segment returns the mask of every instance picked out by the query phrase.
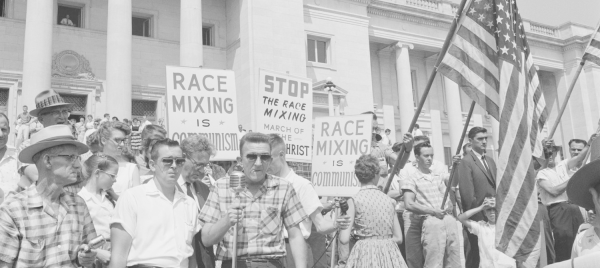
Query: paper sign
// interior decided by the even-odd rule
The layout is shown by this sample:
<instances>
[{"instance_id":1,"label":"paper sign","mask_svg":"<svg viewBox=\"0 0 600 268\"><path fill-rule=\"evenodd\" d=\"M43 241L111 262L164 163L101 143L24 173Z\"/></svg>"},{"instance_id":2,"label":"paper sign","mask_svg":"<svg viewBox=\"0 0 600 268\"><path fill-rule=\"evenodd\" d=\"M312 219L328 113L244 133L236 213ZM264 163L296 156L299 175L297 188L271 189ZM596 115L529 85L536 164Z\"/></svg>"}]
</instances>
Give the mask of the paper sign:
<instances>
[{"instance_id":1,"label":"paper sign","mask_svg":"<svg viewBox=\"0 0 600 268\"><path fill-rule=\"evenodd\" d=\"M167 66L166 70L167 76L167 114L169 135L172 139L180 142L191 135L197 134L205 136L210 140L218 153L211 160L221 161L226 160L235 160L239 153L239 145L237 112L236 87L233 71Z\"/></svg>"},{"instance_id":2,"label":"paper sign","mask_svg":"<svg viewBox=\"0 0 600 268\"><path fill-rule=\"evenodd\" d=\"M315 119L315 127L313 148L312 171L312 182L319 196L350 197L355 195L360 190L360 184L354 173L354 168L356 160L362 155L369 154L371 150L372 124L372 114L345 116L327 117L320 117Z\"/></svg>"},{"instance_id":3,"label":"paper sign","mask_svg":"<svg viewBox=\"0 0 600 268\"><path fill-rule=\"evenodd\" d=\"M264 70L260 70L259 77L259 89L257 109L257 131L267 134L272 133L279 134L285 142L287 147L286 160L300 162L310 162L311 158L313 94L311 79L295 77Z\"/></svg>"}]
</instances>

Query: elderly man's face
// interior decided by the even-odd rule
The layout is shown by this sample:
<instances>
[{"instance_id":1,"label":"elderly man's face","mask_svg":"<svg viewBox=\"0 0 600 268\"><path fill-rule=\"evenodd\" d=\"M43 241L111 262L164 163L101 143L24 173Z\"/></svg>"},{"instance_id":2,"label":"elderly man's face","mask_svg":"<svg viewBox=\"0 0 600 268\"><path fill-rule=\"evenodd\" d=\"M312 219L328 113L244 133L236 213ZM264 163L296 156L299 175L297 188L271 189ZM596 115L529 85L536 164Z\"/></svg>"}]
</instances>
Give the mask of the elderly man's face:
<instances>
[{"instance_id":1,"label":"elderly man's face","mask_svg":"<svg viewBox=\"0 0 600 268\"><path fill-rule=\"evenodd\" d=\"M198 181L202 180L205 176L205 172L204 170L209 164L210 154L205 151L199 151L186 154L186 162L181 173L184 179L189 182Z\"/></svg>"},{"instance_id":2,"label":"elderly man's face","mask_svg":"<svg viewBox=\"0 0 600 268\"><path fill-rule=\"evenodd\" d=\"M10 130L9 123L7 119L3 116L0 116L0 149L3 149L6 145L8 141Z\"/></svg>"},{"instance_id":3,"label":"elderly man's face","mask_svg":"<svg viewBox=\"0 0 600 268\"><path fill-rule=\"evenodd\" d=\"M70 115L70 109L69 109L62 107L54 107L43 110L39 115L38 118L41 123L45 127L62 124L67 124L69 115Z\"/></svg>"},{"instance_id":4,"label":"elderly man's face","mask_svg":"<svg viewBox=\"0 0 600 268\"><path fill-rule=\"evenodd\" d=\"M242 149L242 165L247 179L247 183L250 184L259 185L263 183L266 177L266 172L270 165L272 160L271 155L270 149L270 145L266 143L245 143Z\"/></svg>"},{"instance_id":5,"label":"elderly man's face","mask_svg":"<svg viewBox=\"0 0 600 268\"><path fill-rule=\"evenodd\" d=\"M77 176L81 169L80 158L76 146L72 145L68 145L61 151L55 154L48 154L50 165L50 169L55 178L55 184L60 186L64 186L73 183L77 181Z\"/></svg>"}]
</instances>

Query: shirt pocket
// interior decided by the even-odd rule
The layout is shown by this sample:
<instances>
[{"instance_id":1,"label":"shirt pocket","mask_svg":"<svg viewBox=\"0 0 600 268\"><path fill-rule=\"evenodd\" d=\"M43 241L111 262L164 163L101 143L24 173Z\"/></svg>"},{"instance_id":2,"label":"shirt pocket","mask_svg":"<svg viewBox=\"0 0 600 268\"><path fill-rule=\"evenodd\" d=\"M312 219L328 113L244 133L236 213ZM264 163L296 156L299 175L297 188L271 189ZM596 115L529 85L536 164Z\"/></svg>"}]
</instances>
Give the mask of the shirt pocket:
<instances>
[{"instance_id":1,"label":"shirt pocket","mask_svg":"<svg viewBox=\"0 0 600 268\"><path fill-rule=\"evenodd\" d=\"M262 211L261 212L261 229L263 233L268 234L275 234L280 230L281 226L281 221L280 210L276 207L267 207L267 209Z\"/></svg>"},{"instance_id":2,"label":"shirt pocket","mask_svg":"<svg viewBox=\"0 0 600 268\"><path fill-rule=\"evenodd\" d=\"M38 264L43 264L45 259L45 250L44 252L45 244L45 239L31 239L23 238L21 242L21 248L19 254L19 259L31 261L36 259Z\"/></svg>"}]
</instances>

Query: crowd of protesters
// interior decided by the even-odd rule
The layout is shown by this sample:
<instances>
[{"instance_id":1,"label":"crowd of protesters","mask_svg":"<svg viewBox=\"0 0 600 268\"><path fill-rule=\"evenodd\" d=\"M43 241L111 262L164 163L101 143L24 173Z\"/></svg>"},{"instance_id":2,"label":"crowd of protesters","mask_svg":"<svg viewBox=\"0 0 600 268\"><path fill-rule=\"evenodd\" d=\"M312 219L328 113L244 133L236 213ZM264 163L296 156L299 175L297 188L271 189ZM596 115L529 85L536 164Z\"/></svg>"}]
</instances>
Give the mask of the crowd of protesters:
<instances>
[{"instance_id":1,"label":"crowd of protesters","mask_svg":"<svg viewBox=\"0 0 600 268\"><path fill-rule=\"evenodd\" d=\"M454 156L456 180L451 181L449 168L434 159L434 150L428 137L421 132L405 133L401 142L392 142L389 129L383 138L374 113L371 153L356 159L355 174L361 189L353 198L327 200L318 196L310 181L300 176L287 163L285 141L277 135L249 132L240 139L240 157L225 167L210 159L217 153L209 140L201 135L193 135L180 142L168 139L162 120L155 125L146 119L121 120L106 113L101 120L88 116L77 122L68 119L73 105L64 101L56 92L47 89L36 97L36 109L29 112L26 106L16 121L16 149L10 151L7 144L11 129L10 118L0 113L0 197L0 267L177 267L230 268L235 251L237 267L329 267L328 259L335 253L338 267L470 267L516 267L516 261L495 249L496 207L495 203L496 167L494 160L487 153L487 129L477 126L470 129L463 154ZM595 231L600 225L592 215L600 209L599 178L574 175L583 164L595 134L588 141L572 140L569 144L570 159L556 160L558 149L551 140L544 141L546 162L539 166L536 180L539 187L540 212L544 217L548 264L600 251L600 240ZM405 167L388 182L393 165L401 152L408 161ZM568 183L580 183L576 198L566 191ZM338 251L331 252L331 243L337 243ZM343 212L336 217L333 212L336 206ZM243 176L242 186L234 179ZM386 193L381 190L389 184L391 189ZM449 199L445 200L446 189L450 189Z\"/></svg>"}]
</instances>

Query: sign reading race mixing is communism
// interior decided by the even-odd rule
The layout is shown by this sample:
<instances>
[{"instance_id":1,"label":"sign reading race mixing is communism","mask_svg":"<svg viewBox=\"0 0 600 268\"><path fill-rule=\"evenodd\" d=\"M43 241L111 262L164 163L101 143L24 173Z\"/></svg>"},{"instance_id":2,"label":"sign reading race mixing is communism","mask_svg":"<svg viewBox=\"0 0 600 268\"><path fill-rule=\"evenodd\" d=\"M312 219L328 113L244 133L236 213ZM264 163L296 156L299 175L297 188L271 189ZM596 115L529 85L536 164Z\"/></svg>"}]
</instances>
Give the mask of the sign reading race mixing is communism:
<instances>
[{"instance_id":1,"label":"sign reading race mixing is communism","mask_svg":"<svg viewBox=\"0 0 600 268\"><path fill-rule=\"evenodd\" d=\"M301 78L264 70L260 70L259 75L259 92L257 100L257 131L264 133L275 133L281 136L284 140L286 144L286 160L300 162L310 162L311 158L311 139L313 102L311 80L306 78Z\"/></svg>"},{"instance_id":2,"label":"sign reading race mixing is communism","mask_svg":"<svg viewBox=\"0 0 600 268\"><path fill-rule=\"evenodd\" d=\"M237 112L236 87L233 71L183 67L166 66L167 78L167 112L169 135L172 139L180 142L191 135L197 134L205 136L213 143L217 153L211 160L235 160L239 153L239 145Z\"/></svg>"},{"instance_id":3,"label":"sign reading race mixing is communism","mask_svg":"<svg viewBox=\"0 0 600 268\"><path fill-rule=\"evenodd\" d=\"M312 171L312 182L319 196L351 197L356 194L360 189L360 184L354 173L354 166L358 158L362 155L369 154L371 150L372 120L372 114L365 115L344 116L328 117L319 117L315 119L315 124L313 148Z\"/></svg>"}]
</instances>

